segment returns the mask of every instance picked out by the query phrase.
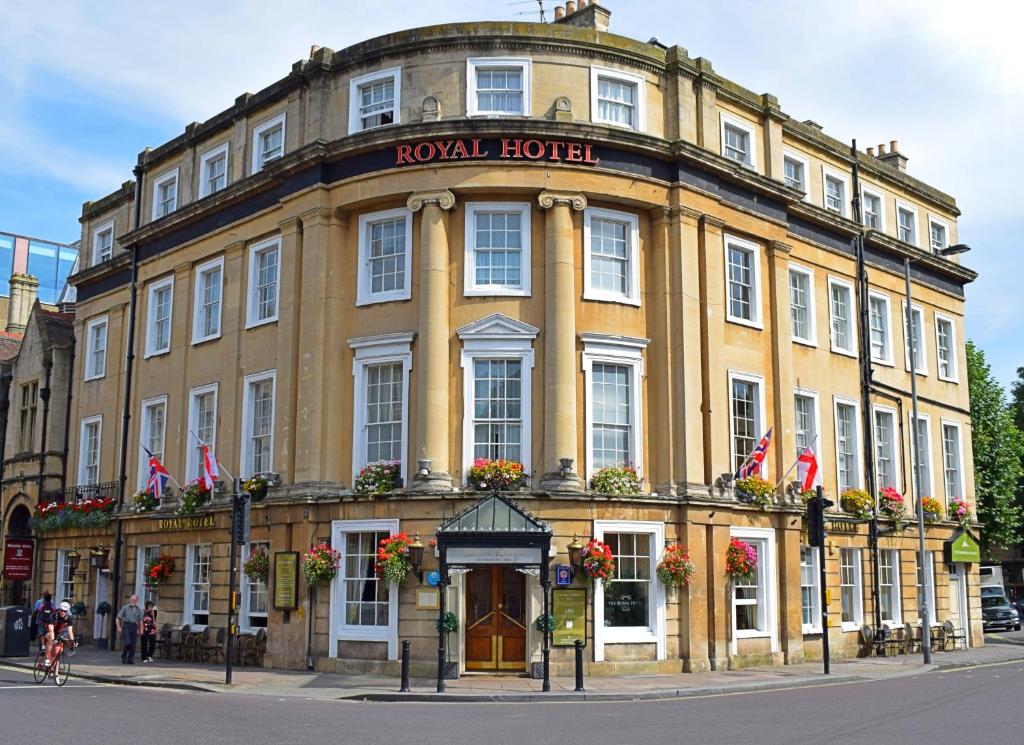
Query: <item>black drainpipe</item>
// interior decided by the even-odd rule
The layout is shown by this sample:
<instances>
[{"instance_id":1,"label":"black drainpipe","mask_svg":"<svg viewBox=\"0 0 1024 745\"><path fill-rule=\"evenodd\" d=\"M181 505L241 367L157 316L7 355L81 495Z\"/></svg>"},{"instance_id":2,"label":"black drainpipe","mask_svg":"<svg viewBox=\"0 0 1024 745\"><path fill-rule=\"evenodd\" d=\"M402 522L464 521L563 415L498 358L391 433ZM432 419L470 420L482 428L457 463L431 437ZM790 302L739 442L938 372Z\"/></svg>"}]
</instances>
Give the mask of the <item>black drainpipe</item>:
<instances>
[{"instance_id":1,"label":"black drainpipe","mask_svg":"<svg viewBox=\"0 0 1024 745\"><path fill-rule=\"evenodd\" d=\"M47 436L52 373L53 364L52 357L52 350L47 350L44 355L45 382L43 387L39 392L43 405L40 440L40 450L38 476L37 501L41 503L46 479L47 443Z\"/></svg>"},{"instance_id":2,"label":"black drainpipe","mask_svg":"<svg viewBox=\"0 0 1024 745\"><path fill-rule=\"evenodd\" d=\"M131 412L131 396L133 372L137 290L138 260L138 242L131 245L131 272L128 329L124 397L121 433L121 444L117 507L119 513L123 507L127 480L127 442ZM116 533L112 585L112 605L114 610L110 615L109 637L111 650L115 648L116 636L115 632L117 611L120 607L120 596L123 532L123 521L119 518L116 522ZM133 170L135 177L135 203L134 228L139 229L141 213L143 167L140 162Z\"/></svg>"},{"instance_id":3,"label":"black drainpipe","mask_svg":"<svg viewBox=\"0 0 1024 745\"><path fill-rule=\"evenodd\" d=\"M67 472L69 452L71 417L73 394L73 382L69 377L66 404L63 445L61 465L61 474L60 489L63 494L67 487ZM67 369L70 375L74 369L75 353L75 344L73 339L69 351L70 356Z\"/></svg>"}]
</instances>

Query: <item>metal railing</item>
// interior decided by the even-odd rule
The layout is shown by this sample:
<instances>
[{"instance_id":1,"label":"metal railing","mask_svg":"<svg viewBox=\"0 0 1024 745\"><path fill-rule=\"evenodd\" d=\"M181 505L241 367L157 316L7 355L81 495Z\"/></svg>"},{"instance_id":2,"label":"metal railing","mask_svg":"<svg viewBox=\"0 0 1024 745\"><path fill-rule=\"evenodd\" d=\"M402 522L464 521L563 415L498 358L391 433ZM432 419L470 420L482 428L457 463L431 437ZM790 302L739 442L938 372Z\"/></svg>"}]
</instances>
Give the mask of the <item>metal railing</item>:
<instances>
[{"instance_id":1,"label":"metal railing","mask_svg":"<svg viewBox=\"0 0 1024 745\"><path fill-rule=\"evenodd\" d=\"M46 490L40 493L40 503L48 502L71 503L82 501L86 499L107 498L116 498L118 493L118 482L113 481L95 484L72 486L62 490Z\"/></svg>"}]
</instances>

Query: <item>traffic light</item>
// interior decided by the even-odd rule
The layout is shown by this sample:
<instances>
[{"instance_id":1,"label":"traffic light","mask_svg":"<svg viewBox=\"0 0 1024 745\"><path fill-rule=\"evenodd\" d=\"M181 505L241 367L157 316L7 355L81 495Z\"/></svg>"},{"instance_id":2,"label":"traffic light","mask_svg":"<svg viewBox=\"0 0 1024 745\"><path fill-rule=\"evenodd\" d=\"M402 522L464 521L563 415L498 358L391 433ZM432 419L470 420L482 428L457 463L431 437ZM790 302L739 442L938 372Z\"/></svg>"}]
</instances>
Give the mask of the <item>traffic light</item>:
<instances>
[{"instance_id":1,"label":"traffic light","mask_svg":"<svg viewBox=\"0 0 1024 745\"><path fill-rule=\"evenodd\" d=\"M232 510L232 540L238 545L246 545L249 541L251 522L251 511L250 502L247 495L243 494L240 499L241 503Z\"/></svg>"},{"instance_id":2,"label":"traffic light","mask_svg":"<svg viewBox=\"0 0 1024 745\"><path fill-rule=\"evenodd\" d=\"M833 506L833 502L824 498L819 490L819 494L807 501L807 518L809 545L813 547L819 547L824 545L825 538L824 513L827 508Z\"/></svg>"}]
</instances>

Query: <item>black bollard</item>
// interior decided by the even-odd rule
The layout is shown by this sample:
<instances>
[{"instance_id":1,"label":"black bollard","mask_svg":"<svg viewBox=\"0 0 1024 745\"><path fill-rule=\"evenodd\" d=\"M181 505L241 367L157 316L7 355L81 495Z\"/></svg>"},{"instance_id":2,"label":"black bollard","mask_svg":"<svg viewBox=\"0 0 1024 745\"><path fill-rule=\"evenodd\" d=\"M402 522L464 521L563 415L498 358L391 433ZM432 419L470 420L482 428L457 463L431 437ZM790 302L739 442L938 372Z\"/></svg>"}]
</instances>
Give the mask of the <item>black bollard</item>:
<instances>
[{"instance_id":1,"label":"black bollard","mask_svg":"<svg viewBox=\"0 0 1024 745\"><path fill-rule=\"evenodd\" d=\"M576 639L574 643L575 647L575 692L585 692L583 681L583 646L584 642L580 639Z\"/></svg>"},{"instance_id":2,"label":"black bollard","mask_svg":"<svg viewBox=\"0 0 1024 745\"><path fill-rule=\"evenodd\" d=\"M400 692L410 692L410 652L411 642L407 640L402 641L401 674L401 683Z\"/></svg>"}]
</instances>

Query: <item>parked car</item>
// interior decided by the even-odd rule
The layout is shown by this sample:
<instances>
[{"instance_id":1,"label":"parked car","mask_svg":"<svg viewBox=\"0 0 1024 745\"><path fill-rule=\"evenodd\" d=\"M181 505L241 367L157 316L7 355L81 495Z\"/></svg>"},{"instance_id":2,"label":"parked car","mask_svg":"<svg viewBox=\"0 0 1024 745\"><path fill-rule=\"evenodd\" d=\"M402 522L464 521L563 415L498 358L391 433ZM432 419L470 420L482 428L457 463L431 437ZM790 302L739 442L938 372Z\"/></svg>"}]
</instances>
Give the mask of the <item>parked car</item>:
<instances>
[{"instance_id":1,"label":"parked car","mask_svg":"<svg viewBox=\"0 0 1024 745\"><path fill-rule=\"evenodd\" d=\"M1021 628L1020 615L1017 609L1013 607L1003 595L995 596L991 595L982 597L983 628L985 632L997 628L1019 631Z\"/></svg>"},{"instance_id":2,"label":"parked car","mask_svg":"<svg viewBox=\"0 0 1024 745\"><path fill-rule=\"evenodd\" d=\"M981 598L990 597L1007 597L1004 588L1000 585L981 585Z\"/></svg>"}]
</instances>

